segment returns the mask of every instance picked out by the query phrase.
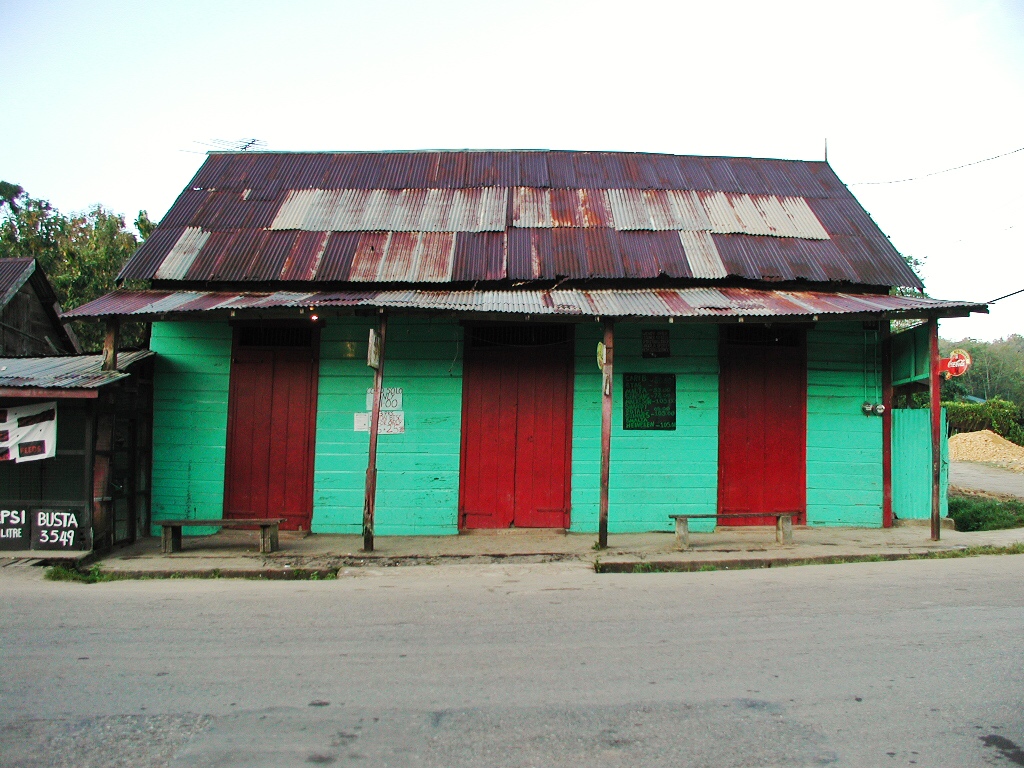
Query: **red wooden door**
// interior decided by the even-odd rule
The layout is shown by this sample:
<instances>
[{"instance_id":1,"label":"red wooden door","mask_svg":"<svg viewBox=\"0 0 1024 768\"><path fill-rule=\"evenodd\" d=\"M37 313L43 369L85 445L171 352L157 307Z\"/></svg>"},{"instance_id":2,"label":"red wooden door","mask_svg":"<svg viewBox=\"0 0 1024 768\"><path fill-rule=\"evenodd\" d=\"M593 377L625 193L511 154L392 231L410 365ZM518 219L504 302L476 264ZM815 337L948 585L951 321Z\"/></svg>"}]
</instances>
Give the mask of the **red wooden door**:
<instances>
[{"instance_id":1,"label":"red wooden door","mask_svg":"<svg viewBox=\"0 0 1024 768\"><path fill-rule=\"evenodd\" d=\"M465 528L563 528L569 526L571 457L572 389L573 350L570 327L529 326L468 328L463 384L463 421L460 496L460 527Z\"/></svg>"},{"instance_id":2,"label":"red wooden door","mask_svg":"<svg viewBox=\"0 0 1024 768\"><path fill-rule=\"evenodd\" d=\"M724 514L751 513L749 517L724 520L724 525L770 525L775 519L757 514L768 512L794 512L793 523L806 523L806 369L804 336L801 330L752 326L723 327L720 345L719 445L719 513Z\"/></svg>"},{"instance_id":3,"label":"red wooden door","mask_svg":"<svg viewBox=\"0 0 1024 768\"><path fill-rule=\"evenodd\" d=\"M224 514L226 518L285 518L282 530L308 530L311 524L317 375L315 333L309 328L242 328L237 329L230 378Z\"/></svg>"}]
</instances>

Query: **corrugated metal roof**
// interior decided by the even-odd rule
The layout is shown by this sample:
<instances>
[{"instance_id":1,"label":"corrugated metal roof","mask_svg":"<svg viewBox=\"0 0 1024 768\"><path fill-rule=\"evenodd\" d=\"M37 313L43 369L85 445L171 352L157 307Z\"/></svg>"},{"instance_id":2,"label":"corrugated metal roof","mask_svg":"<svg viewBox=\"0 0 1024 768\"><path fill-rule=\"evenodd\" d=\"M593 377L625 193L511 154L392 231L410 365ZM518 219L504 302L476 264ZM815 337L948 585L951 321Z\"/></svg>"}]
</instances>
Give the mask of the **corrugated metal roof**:
<instances>
[{"instance_id":1,"label":"corrugated metal roof","mask_svg":"<svg viewBox=\"0 0 1024 768\"><path fill-rule=\"evenodd\" d=\"M6 258L0 260L0 309L6 306L14 296L29 279L35 270L35 260L31 258Z\"/></svg>"},{"instance_id":2,"label":"corrugated metal roof","mask_svg":"<svg viewBox=\"0 0 1024 768\"><path fill-rule=\"evenodd\" d=\"M135 363L153 355L149 350L118 353L118 371L101 371L103 355L85 355L32 358L0 358L0 388L91 389L97 388L128 376L126 369Z\"/></svg>"},{"instance_id":3,"label":"corrugated metal roof","mask_svg":"<svg viewBox=\"0 0 1024 768\"><path fill-rule=\"evenodd\" d=\"M400 309L545 315L696 318L703 317L807 317L851 314L862 315L922 317L931 314L953 316L972 311L988 312L982 303L877 294L855 294L700 287L696 288L656 288L584 290L571 288L540 290L413 290L246 293L189 291L117 291L64 314L70 318L117 316L148 317L195 312L327 307L379 307Z\"/></svg>"},{"instance_id":4,"label":"corrugated metal roof","mask_svg":"<svg viewBox=\"0 0 1024 768\"><path fill-rule=\"evenodd\" d=\"M918 279L826 163L814 162L677 156L633 153L428 151L403 153L266 153L212 154L153 234L123 269L119 277L194 282L380 282L517 281L566 277L608 278L695 277L721 273L748 279L837 280L863 284L920 286ZM677 232L708 232L715 238L680 238ZM683 241L701 245L698 254L686 255ZM422 237L426 233L451 233L451 240ZM723 250L719 237L741 238ZM818 249L798 245L816 241L831 244ZM767 237L781 242L764 247Z\"/></svg>"}]
</instances>

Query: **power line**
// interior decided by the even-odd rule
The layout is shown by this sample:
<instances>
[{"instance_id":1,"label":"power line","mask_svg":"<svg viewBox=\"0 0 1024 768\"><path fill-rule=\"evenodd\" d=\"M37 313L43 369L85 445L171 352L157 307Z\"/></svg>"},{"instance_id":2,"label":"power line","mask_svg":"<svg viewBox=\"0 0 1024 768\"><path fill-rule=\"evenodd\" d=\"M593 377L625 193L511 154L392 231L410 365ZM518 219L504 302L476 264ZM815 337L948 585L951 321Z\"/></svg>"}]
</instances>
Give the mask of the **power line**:
<instances>
[{"instance_id":1,"label":"power line","mask_svg":"<svg viewBox=\"0 0 1024 768\"><path fill-rule=\"evenodd\" d=\"M879 185L901 183L914 181L958 170L980 164L1012 155L1024 151L1024 146L1023 147L998 155L946 169L926 174L920 176L894 180L867 182L860 182L848 184L847 186Z\"/></svg>"},{"instance_id":2,"label":"power line","mask_svg":"<svg viewBox=\"0 0 1024 768\"><path fill-rule=\"evenodd\" d=\"M1021 289L999 297L986 302L988 304L994 303L1003 299L1022 293L1024 293L1024 289Z\"/></svg>"}]
</instances>

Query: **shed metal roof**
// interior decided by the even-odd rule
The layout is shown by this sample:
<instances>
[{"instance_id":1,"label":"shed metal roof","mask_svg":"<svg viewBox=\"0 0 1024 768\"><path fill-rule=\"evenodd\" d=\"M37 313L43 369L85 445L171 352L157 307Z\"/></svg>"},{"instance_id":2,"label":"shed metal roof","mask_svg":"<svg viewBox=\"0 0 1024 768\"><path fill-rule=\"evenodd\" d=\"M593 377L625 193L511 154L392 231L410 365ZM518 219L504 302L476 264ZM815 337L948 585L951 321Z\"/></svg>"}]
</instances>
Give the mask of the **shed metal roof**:
<instances>
[{"instance_id":1,"label":"shed metal roof","mask_svg":"<svg viewBox=\"0 0 1024 768\"><path fill-rule=\"evenodd\" d=\"M88 355L12 358L0 358L0 391L13 388L22 389L95 389L128 376L126 369L135 363L153 355L149 350L118 353L118 371L102 371L102 355Z\"/></svg>"},{"instance_id":2,"label":"shed metal roof","mask_svg":"<svg viewBox=\"0 0 1024 768\"><path fill-rule=\"evenodd\" d=\"M212 153L152 235L122 270L120 277L193 283L238 282L388 283L513 282L567 278L670 278L834 281L868 285L921 287L918 278L827 164L818 162L622 153L524 151L427 151L362 153Z\"/></svg>"},{"instance_id":3,"label":"shed metal roof","mask_svg":"<svg viewBox=\"0 0 1024 768\"><path fill-rule=\"evenodd\" d=\"M0 309L6 306L13 297L30 278L35 270L35 260L31 258L6 258L0 260Z\"/></svg>"},{"instance_id":4,"label":"shed metal roof","mask_svg":"<svg viewBox=\"0 0 1024 768\"><path fill-rule=\"evenodd\" d=\"M267 293L196 291L117 291L64 314L68 317L116 316L145 318L215 312L242 312L248 314L264 310L367 307L469 313L488 313L541 316L576 316L705 318L778 317L794 319L848 315L890 317L962 316L974 311L987 312L985 304L918 297L797 291L776 291L741 288L694 287L584 290L572 288L501 290L430 290L332 291L317 292L283 291Z\"/></svg>"}]
</instances>

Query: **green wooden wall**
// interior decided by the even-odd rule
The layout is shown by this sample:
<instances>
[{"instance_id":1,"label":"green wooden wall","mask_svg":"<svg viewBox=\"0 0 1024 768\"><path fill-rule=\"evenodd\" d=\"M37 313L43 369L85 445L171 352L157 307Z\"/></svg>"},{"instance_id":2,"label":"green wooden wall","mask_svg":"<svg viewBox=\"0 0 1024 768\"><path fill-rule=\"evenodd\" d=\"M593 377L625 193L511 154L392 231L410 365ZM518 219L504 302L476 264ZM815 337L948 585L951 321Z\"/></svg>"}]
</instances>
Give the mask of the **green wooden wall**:
<instances>
[{"instance_id":1,"label":"green wooden wall","mask_svg":"<svg viewBox=\"0 0 1024 768\"><path fill-rule=\"evenodd\" d=\"M224 470L232 329L226 322L153 323L150 347L157 353L154 376L152 519L219 518L223 515Z\"/></svg>"},{"instance_id":2,"label":"green wooden wall","mask_svg":"<svg viewBox=\"0 0 1024 768\"><path fill-rule=\"evenodd\" d=\"M807 414L807 522L813 526L857 526L880 527L882 523L882 418L877 416L865 416L862 411L863 402L881 403L881 368L877 331L865 330L861 323L830 323L818 325L807 333L808 381Z\"/></svg>"},{"instance_id":3,"label":"green wooden wall","mask_svg":"<svg viewBox=\"0 0 1024 768\"><path fill-rule=\"evenodd\" d=\"M671 512L714 513L717 502L718 327L711 325L619 323L616 328L615 375L609 529L613 532L669 530ZM462 327L452 320L392 317L386 352L385 386L403 388L406 433L379 437L377 534L386 535L457 533L462 384ZM809 525L881 525L881 418L863 416L860 405L882 399L877 334L858 324L821 324L808 332L807 500ZM155 383L153 497L155 519L174 517L219 517L222 513L231 328L225 323L156 323L151 345L158 354ZM329 318L321 336L315 469L313 531L328 533L360 533L368 434L354 431L354 414L365 409L365 390L372 385L373 372L365 363L368 330L373 318ZM597 531L600 457L600 374L594 357L602 326L597 322L577 324L573 428L572 531ZM673 431L623 431L622 426L622 374L648 372L676 373L677 425ZM639 352L642 329L668 328L672 357L644 360Z\"/></svg>"},{"instance_id":4,"label":"green wooden wall","mask_svg":"<svg viewBox=\"0 0 1024 768\"><path fill-rule=\"evenodd\" d=\"M377 535L457 534L461 425L462 327L454 321L393 317L387 330L384 387L402 387L406 433L380 435L378 445L378 484L375 531ZM328 533L361 533L369 433L353 431L354 412L365 410L366 390L373 385L373 370L366 365L368 330L375 321L359 318L330 319L322 333L317 423L317 452L315 465L313 531Z\"/></svg>"},{"instance_id":5,"label":"green wooden wall","mask_svg":"<svg viewBox=\"0 0 1024 768\"><path fill-rule=\"evenodd\" d=\"M714 513L717 503L717 431L718 383L717 326L711 325L618 323L615 330L613 420L609 498L609 532L635 532L671 529L669 513ZM599 507L601 404L601 375L596 362L596 344L602 337L602 325L591 323L576 326L576 374L573 422L572 531L597 531ZM677 424L674 431L626 431L622 429L622 373L666 372L676 374ZM671 358L641 358L641 331L646 328L670 329ZM693 530L710 529L711 521L699 528L695 520Z\"/></svg>"}]
</instances>

